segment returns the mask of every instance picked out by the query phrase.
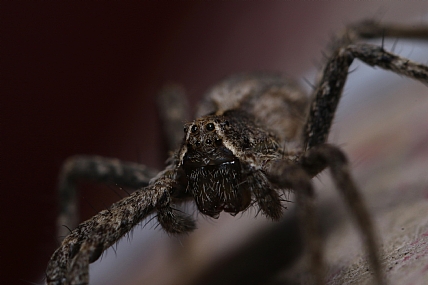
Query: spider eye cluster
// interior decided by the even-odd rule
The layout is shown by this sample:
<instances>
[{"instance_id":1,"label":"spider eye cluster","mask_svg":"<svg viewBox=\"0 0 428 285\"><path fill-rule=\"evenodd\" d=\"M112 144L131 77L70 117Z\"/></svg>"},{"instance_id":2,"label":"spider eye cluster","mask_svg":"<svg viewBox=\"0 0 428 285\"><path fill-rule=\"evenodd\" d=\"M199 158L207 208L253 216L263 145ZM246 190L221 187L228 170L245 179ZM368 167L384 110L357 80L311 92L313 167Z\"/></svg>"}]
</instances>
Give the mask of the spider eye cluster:
<instances>
[{"instance_id":1,"label":"spider eye cluster","mask_svg":"<svg viewBox=\"0 0 428 285\"><path fill-rule=\"evenodd\" d=\"M222 122L218 119L213 119L211 120L197 120L192 123L185 126L184 131L186 134L189 133L189 135L187 143L191 146L198 148L205 148L207 147L211 149L222 146L223 142L215 130L216 130L216 125L220 125L220 127L224 128L224 126L229 126L229 122Z\"/></svg>"},{"instance_id":2,"label":"spider eye cluster","mask_svg":"<svg viewBox=\"0 0 428 285\"><path fill-rule=\"evenodd\" d=\"M209 132L213 131L214 129L215 131L215 127L214 123L210 122L210 123L205 124L205 130ZM191 133L195 134L196 133L199 131L199 127L195 124L191 126ZM188 127L185 127L184 130L185 133L189 132L188 131Z\"/></svg>"}]
</instances>

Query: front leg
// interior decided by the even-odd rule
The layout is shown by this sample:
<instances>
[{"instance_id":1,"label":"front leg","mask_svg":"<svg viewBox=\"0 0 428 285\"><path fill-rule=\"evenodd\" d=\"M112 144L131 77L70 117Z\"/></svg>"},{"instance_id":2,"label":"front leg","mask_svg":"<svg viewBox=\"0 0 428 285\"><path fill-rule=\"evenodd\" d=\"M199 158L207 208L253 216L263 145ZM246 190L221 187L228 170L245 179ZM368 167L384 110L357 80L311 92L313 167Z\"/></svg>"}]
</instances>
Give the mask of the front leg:
<instances>
[{"instance_id":1,"label":"front leg","mask_svg":"<svg viewBox=\"0 0 428 285\"><path fill-rule=\"evenodd\" d=\"M171 178L173 170L166 170L160 174L150 185L113 204L109 209L102 211L90 219L82 223L65 238L61 245L54 253L49 262L46 272L46 283L50 285L69 284L78 285L88 284L89 280L89 263L96 261L105 250L116 242L136 225L149 215L156 211L159 213L159 222L164 226L165 222L163 217L167 214L173 213L170 206L171 198L171 192L173 191L175 180ZM194 230L195 226L194 222L191 218L174 215L167 215L168 217L166 230L173 233L188 231Z\"/></svg>"},{"instance_id":2,"label":"front leg","mask_svg":"<svg viewBox=\"0 0 428 285\"><path fill-rule=\"evenodd\" d=\"M150 180L158 173L158 171L137 163L120 161L119 159L106 158L98 156L74 156L67 159L65 163L63 164L59 178L58 192L59 204L59 215L57 221L57 232L58 236L63 237L69 233L65 225L69 228L73 229L77 226L79 219L77 200L77 186L79 182L88 181L116 185L133 189L139 189L148 185Z\"/></svg>"}]
</instances>

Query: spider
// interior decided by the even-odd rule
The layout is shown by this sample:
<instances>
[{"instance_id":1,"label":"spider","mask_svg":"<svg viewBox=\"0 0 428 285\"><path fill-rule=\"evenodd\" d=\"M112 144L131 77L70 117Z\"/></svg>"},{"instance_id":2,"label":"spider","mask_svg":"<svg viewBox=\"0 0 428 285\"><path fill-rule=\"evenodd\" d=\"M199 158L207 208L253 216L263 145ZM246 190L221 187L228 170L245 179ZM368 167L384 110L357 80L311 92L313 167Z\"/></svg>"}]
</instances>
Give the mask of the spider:
<instances>
[{"instance_id":1,"label":"spider","mask_svg":"<svg viewBox=\"0 0 428 285\"><path fill-rule=\"evenodd\" d=\"M173 234L188 233L196 228L194 219L173 207L180 202L194 200L199 211L204 215L217 219L222 211L235 215L253 206L258 207L260 213L275 221L281 219L284 210L282 193L291 189L295 193L302 233L310 254L311 270L316 284L324 284L324 267L321 242L314 213L315 207L314 191L311 179L328 167L335 184L353 215L365 241L372 271L377 285L385 282L380 261L375 230L364 202L352 178L346 156L339 147L326 143L337 106L339 102L351 63L356 58L372 66L377 66L428 84L428 67L411 61L387 51L381 46L360 43L360 40L377 37L396 37L427 38L428 28L423 26L407 28L368 20L349 26L332 41L327 59L312 94L309 98L296 82L280 74L260 73L250 73L231 76L213 87L207 92L197 112L197 119L185 124L183 134L177 132L185 117L186 110L177 88L171 87L163 91L162 101L167 107L162 115L167 129L171 148L180 145L169 157L166 169L158 173L147 167L134 163L99 157L75 156L66 161L62 170L59 187L61 202L58 223L60 235L64 233L64 225L76 225L75 185L78 180L89 180L134 188L138 190L79 225L67 235L50 259L46 272L46 284L89 284L89 264L97 260L106 249L111 246L143 220L155 212L158 222L166 232Z\"/></svg>"}]
</instances>

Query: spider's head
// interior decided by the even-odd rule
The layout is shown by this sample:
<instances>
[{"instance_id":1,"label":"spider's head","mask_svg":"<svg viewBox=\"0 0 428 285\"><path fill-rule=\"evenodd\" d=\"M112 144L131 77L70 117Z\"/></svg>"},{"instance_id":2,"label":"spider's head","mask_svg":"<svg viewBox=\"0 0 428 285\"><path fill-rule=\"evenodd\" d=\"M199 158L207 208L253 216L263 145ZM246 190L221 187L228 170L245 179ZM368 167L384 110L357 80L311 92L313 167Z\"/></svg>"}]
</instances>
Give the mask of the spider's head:
<instances>
[{"instance_id":1,"label":"spider's head","mask_svg":"<svg viewBox=\"0 0 428 285\"><path fill-rule=\"evenodd\" d=\"M184 143L180 152L180 160L184 167L197 167L211 165L217 165L234 160L235 158L231 150L224 145L224 132L226 128L230 128L230 123L224 118L220 116L209 116L194 121L185 125L184 129L185 135Z\"/></svg>"},{"instance_id":2,"label":"spider's head","mask_svg":"<svg viewBox=\"0 0 428 285\"><path fill-rule=\"evenodd\" d=\"M260 148L262 151L272 149L273 144L264 133L262 139L260 136L261 132L254 124L251 118L241 112L233 110L229 110L221 114L209 115L186 124L184 128L185 135L183 143L178 155L180 162L180 166L198 166L217 165L235 160L243 161L250 163L253 158L249 156L250 151L253 147L256 152Z\"/></svg>"},{"instance_id":3,"label":"spider's head","mask_svg":"<svg viewBox=\"0 0 428 285\"><path fill-rule=\"evenodd\" d=\"M180 165L186 174L187 180L186 188L194 197L199 210L204 214L217 218L222 210L235 215L249 206L251 199L251 194L245 183L245 177L242 173L241 162L236 156L235 149L230 143L230 133L233 127L226 116L210 115L194 121L184 126L185 136L182 147L179 152Z\"/></svg>"}]
</instances>

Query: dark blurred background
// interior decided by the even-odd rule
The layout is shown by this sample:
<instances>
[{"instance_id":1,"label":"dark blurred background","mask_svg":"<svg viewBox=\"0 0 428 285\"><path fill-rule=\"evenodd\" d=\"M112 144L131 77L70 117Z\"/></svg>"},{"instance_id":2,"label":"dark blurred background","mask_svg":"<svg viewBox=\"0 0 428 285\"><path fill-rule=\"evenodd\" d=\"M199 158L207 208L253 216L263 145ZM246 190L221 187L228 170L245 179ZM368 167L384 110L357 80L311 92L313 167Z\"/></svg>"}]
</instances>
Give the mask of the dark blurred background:
<instances>
[{"instance_id":1,"label":"dark blurred background","mask_svg":"<svg viewBox=\"0 0 428 285\"><path fill-rule=\"evenodd\" d=\"M76 1L70 2L2 1L0 12L1 89L0 110L1 192L0 279L2 284L27 284L31 282L41 283L45 267L58 242L55 232L55 221L57 212L56 189L57 175L62 162L72 154L96 154L144 163L153 167L162 168L166 155L155 104L156 94L163 84L171 81L183 84L188 92L192 108L207 87L230 73L257 70L280 71L301 79L307 71L312 69L321 56L320 52L327 42L330 33L337 31L346 23L366 17L400 20L422 16L428 12L428 6L419 1L389 5L374 1L369 4L343 2L251 1L145 1L125 4L119 1ZM86 186L82 195L87 202L82 202L82 218L88 218L117 199L115 193Z\"/></svg>"}]
</instances>

